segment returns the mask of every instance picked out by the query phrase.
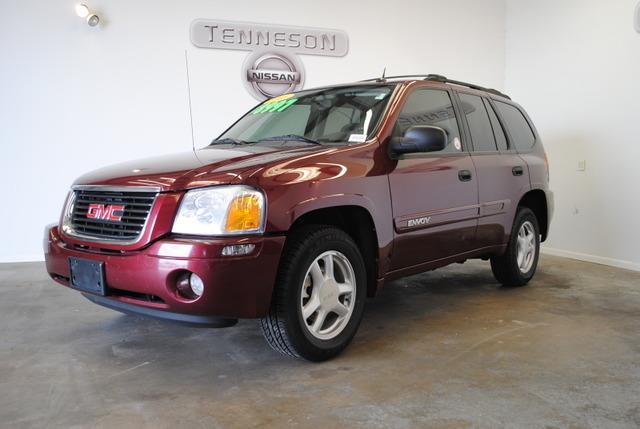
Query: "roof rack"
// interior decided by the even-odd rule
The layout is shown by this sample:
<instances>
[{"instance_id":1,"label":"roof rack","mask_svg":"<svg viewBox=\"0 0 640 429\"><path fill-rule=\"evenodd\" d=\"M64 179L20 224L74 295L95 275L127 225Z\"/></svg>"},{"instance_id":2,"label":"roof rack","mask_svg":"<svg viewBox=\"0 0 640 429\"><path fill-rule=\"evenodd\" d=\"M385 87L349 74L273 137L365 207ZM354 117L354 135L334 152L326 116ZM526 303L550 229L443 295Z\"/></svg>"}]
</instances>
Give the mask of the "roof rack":
<instances>
[{"instance_id":1,"label":"roof rack","mask_svg":"<svg viewBox=\"0 0 640 429\"><path fill-rule=\"evenodd\" d=\"M375 81L379 82L383 82L389 79L406 78L419 77L425 80L438 82L458 85L478 90L483 91L509 99L511 99L509 96L497 90L465 82L449 79L443 75L433 74L417 74L415 75L407 75L387 76L381 77L364 80L361 82Z\"/></svg>"},{"instance_id":2,"label":"roof rack","mask_svg":"<svg viewBox=\"0 0 640 429\"><path fill-rule=\"evenodd\" d=\"M383 82L386 80L391 79L406 78L415 77L424 78L429 75L419 74L412 74L408 75L401 75L389 76L385 76L374 78L369 79L361 80L361 82L370 82L372 81Z\"/></svg>"},{"instance_id":3,"label":"roof rack","mask_svg":"<svg viewBox=\"0 0 640 429\"><path fill-rule=\"evenodd\" d=\"M497 90L490 88L488 88L473 84L465 82L454 80L449 79L444 76L435 74L430 74L426 76L425 80L427 80L458 85L478 90L483 91L509 99L511 99L509 96Z\"/></svg>"}]
</instances>

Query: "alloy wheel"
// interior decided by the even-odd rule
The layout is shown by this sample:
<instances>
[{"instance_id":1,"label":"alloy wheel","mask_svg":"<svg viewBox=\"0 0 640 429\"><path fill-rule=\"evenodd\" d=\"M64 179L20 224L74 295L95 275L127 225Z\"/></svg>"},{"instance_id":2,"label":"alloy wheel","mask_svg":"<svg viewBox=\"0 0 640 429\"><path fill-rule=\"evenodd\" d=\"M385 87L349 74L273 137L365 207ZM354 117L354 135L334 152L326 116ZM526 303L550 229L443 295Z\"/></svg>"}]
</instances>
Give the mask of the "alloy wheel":
<instances>
[{"instance_id":1,"label":"alloy wheel","mask_svg":"<svg viewBox=\"0 0 640 429\"><path fill-rule=\"evenodd\" d=\"M347 257L338 251L326 251L317 257L312 263L308 269L303 282L300 303L300 311L305 327L310 334L319 339L324 340L332 339L341 333L347 325L353 312L356 294L356 278L354 270Z\"/></svg>"},{"instance_id":2,"label":"alloy wheel","mask_svg":"<svg viewBox=\"0 0 640 429\"><path fill-rule=\"evenodd\" d=\"M518 232L516 252L516 259L518 267L521 273L527 273L532 268L536 254L536 245L535 230L532 223L529 221L525 221L521 226Z\"/></svg>"}]
</instances>

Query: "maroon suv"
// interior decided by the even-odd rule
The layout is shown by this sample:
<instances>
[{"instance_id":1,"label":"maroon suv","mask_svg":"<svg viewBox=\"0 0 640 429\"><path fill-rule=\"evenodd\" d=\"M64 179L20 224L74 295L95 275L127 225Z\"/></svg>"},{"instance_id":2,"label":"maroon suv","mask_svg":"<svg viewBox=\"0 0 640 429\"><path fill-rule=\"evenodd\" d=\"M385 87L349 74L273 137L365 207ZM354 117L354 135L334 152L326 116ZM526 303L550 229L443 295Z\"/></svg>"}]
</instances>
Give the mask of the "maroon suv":
<instances>
[{"instance_id":1,"label":"maroon suv","mask_svg":"<svg viewBox=\"0 0 640 429\"><path fill-rule=\"evenodd\" d=\"M365 297L372 297L385 283L398 278L474 258L490 259L495 278L505 286L526 285L536 270L540 242L547 237L552 208L548 166L542 144L531 121L521 107L500 92L436 75L387 78L301 91L267 100L247 113L208 146L192 152L126 163L94 171L77 179L69 193L59 224L46 231L46 267L53 280L80 291L90 301L117 310L193 324L222 327L234 324L238 318L260 318L262 330L270 346L284 354L318 361L337 355L351 341L362 318Z\"/></svg>"}]
</instances>

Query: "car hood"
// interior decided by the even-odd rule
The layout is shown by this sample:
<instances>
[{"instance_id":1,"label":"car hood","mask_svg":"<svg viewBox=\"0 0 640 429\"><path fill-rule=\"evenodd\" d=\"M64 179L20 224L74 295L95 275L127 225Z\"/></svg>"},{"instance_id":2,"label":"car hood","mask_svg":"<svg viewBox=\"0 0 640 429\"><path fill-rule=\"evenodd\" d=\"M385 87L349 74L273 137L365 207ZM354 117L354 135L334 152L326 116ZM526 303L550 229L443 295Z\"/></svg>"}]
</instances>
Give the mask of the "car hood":
<instances>
[{"instance_id":1,"label":"car hood","mask_svg":"<svg viewBox=\"0 0 640 429\"><path fill-rule=\"evenodd\" d=\"M269 163L307 155L314 152L327 151L326 147L305 144L295 145L280 143L241 146L235 145L225 145L209 146L198 150L126 162L102 168L83 175L75 181L73 185L147 186L159 187L163 191L174 191L221 184L239 183L243 176Z\"/></svg>"}]
</instances>

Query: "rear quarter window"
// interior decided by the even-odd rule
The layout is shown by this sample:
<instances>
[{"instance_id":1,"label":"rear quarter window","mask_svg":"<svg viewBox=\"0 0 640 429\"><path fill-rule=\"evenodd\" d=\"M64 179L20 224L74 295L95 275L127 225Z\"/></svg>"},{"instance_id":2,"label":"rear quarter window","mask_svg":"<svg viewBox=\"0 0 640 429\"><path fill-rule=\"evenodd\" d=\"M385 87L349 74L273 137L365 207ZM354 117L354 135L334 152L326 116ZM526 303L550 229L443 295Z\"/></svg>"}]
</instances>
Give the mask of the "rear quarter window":
<instances>
[{"instance_id":1,"label":"rear quarter window","mask_svg":"<svg viewBox=\"0 0 640 429\"><path fill-rule=\"evenodd\" d=\"M508 145L506 137L503 129L498 119L494 109L492 105L485 99L485 106L488 112L496 142L499 150L504 151L508 150Z\"/></svg>"},{"instance_id":2,"label":"rear quarter window","mask_svg":"<svg viewBox=\"0 0 640 429\"><path fill-rule=\"evenodd\" d=\"M530 149L535 142L535 136L532 130L524 116L520 110L513 106L499 101L495 101L495 104L503 119L506 127L512 139L512 145L518 150L525 151Z\"/></svg>"},{"instance_id":3,"label":"rear quarter window","mask_svg":"<svg viewBox=\"0 0 640 429\"><path fill-rule=\"evenodd\" d=\"M494 153L497 149L491 123L482 98L477 96L463 93L459 93L461 103L461 107L466 117L472 139L474 151L479 152L484 152L489 151Z\"/></svg>"}]
</instances>

